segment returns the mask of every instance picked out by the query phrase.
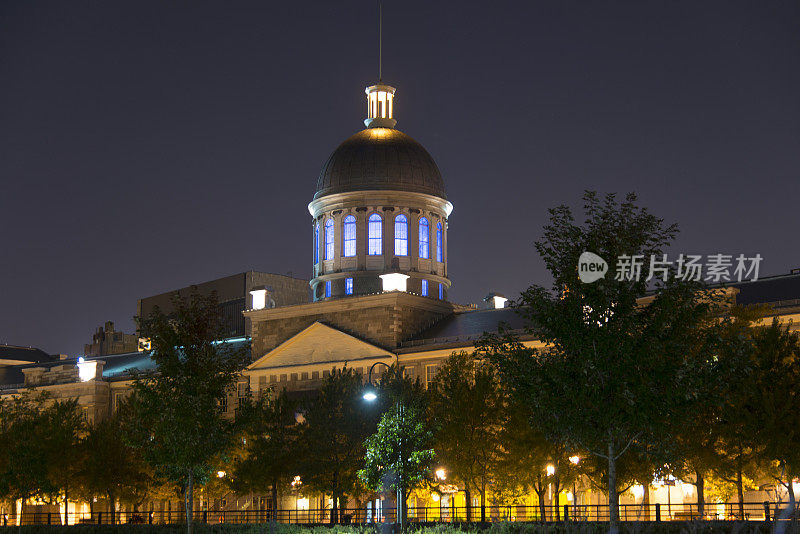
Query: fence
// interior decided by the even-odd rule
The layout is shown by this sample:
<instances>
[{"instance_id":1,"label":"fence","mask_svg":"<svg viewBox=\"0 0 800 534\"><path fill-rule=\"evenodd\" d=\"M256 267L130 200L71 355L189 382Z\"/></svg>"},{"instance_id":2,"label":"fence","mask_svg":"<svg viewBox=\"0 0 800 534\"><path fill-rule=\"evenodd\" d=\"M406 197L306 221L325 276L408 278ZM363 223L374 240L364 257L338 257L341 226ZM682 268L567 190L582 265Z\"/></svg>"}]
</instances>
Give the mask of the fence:
<instances>
[{"instance_id":1,"label":"fence","mask_svg":"<svg viewBox=\"0 0 800 534\"><path fill-rule=\"evenodd\" d=\"M766 521L787 517L788 503L765 502L743 503L744 514L740 513L739 504L706 504L704 514L700 514L697 504L620 504L620 520L627 521L743 520ZM515 522L590 521L607 521L609 517L609 505L567 505L560 506L493 505L485 507L486 522L510 521ZM193 512L193 520L200 523L212 523L255 524L273 521L297 524L319 524L331 522L331 508L321 509L239 510L197 511ZM184 512L178 510L166 511L70 513L66 519L69 524L176 524L185 522ZM481 521L481 507L434 506L430 507L408 507L408 521L414 523L450 522L456 523ZM392 523L396 520L394 507L377 511L364 508L344 508L339 510L335 523ZM22 524L63 524L64 513L32 511L23 513L19 518L8 514L0 516L0 526L16 525L18 518ZM800 517L796 507L794 517Z\"/></svg>"}]
</instances>

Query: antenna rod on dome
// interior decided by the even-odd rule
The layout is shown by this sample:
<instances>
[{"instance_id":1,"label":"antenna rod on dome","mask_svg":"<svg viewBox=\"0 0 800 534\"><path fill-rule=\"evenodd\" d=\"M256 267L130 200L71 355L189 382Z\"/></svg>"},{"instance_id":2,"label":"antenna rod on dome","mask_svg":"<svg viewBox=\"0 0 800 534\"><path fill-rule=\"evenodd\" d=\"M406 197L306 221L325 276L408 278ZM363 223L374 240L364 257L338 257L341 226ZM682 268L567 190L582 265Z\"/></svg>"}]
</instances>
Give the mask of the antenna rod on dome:
<instances>
[{"instance_id":1,"label":"antenna rod on dome","mask_svg":"<svg viewBox=\"0 0 800 534\"><path fill-rule=\"evenodd\" d=\"M379 83L382 79L382 0L378 0L379 14Z\"/></svg>"}]
</instances>

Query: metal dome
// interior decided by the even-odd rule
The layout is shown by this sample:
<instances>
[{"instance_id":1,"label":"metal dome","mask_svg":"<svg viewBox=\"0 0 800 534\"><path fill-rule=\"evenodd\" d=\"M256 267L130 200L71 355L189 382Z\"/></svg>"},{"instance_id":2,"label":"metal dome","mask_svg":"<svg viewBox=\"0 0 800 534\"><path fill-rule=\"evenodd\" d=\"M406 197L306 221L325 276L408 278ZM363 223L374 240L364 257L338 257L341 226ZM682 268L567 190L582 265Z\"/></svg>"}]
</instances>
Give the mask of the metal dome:
<instances>
[{"instance_id":1,"label":"metal dome","mask_svg":"<svg viewBox=\"0 0 800 534\"><path fill-rule=\"evenodd\" d=\"M346 140L334 151L323 168L318 178L315 199L331 194L355 191L374 190L391 190L424 193L446 199L444 184L439 169L431 156L422 146L409 136L397 130L388 128L368 128L357 133Z\"/></svg>"}]
</instances>

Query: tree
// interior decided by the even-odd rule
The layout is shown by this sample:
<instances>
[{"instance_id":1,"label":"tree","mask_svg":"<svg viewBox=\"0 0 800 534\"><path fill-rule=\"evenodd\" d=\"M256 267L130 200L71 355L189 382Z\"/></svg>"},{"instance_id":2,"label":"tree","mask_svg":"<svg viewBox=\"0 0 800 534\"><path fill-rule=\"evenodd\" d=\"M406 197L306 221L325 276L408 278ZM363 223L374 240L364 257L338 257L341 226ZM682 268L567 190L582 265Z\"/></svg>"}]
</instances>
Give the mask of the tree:
<instances>
[{"instance_id":1,"label":"tree","mask_svg":"<svg viewBox=\"0 0 800 534\"><path fill-rule=\"evenodd\" d=\"M502 431L506 410L506 399L496 373L490 365L476 361L474 356L463 352L452 354L441 366L434 381L430 407L432 420L437 422L435 451L439 460L446 466L452 477L463 482L466 494L467 520L471 520L470 491L477 491L481 498L481 521L486 521L486 497L487 487L495 477L498 462L501 450L500 436Z\"/></svg>"},{"instance_id":2,"label":"tree","mask_svg":"<svg viewBox=\"0 0 800 534\"><path fill-rule=\"evenodd\" d=\"M546 345L539 350L523 345L512 331L486 335L479 346L499 368L504 381L522 403L529 405L546 437L587 451L607 462L607 484L611 532L618 532L619 510L616 475L617 460L631 448L647 442L647 454L661 454L669 447L670 436L663 430L673 428L671 418L681 418L696 392L688 388L683 378L692 372L686 356L692 332L711 304L703 300L696 284L671 275L664 281L656 271L651 271L650 258L663 260L663 251L678 231L636 204L636 195L630 194L620 204L612 194L602 200L589 191L584 197L585 222L577 225L567 205L550 210L550 221L536 247L554 281L550 290L534 285L524 292L516 304L518 313L527 320L527 330ZM609 274L593 283L582 283L579 277L579 257L589 251L613 263L643 259L638 278L633 271L617 277Z\"/></svg>"},{"instance_id":3,"label":"tree","mask_svg":"<svg viewBox=\"0 0 800 534\"><path fill-rule=\"evenodd\" d=\"M130 403L132 416L126 426L129 430L129 439L140 450L144 460L154 468L156 476L167 479L181 488L184 497L188 533L192 532L193 491L196 484L201 484L211 476L213 460L226 452L236 434L235 421L224 416L220 409L220 401L234 385L247 358L244 348L236 348L222 341L221 315L215 294L207 298L193 293L189 299L183 299L176 293L172 300L174 312L167 315L156 308L148 318L137 318L142 334L151 339L152 357L156 365L156 373L148 375L134 375Z\"/></svg>"},{"instance_id":4,"label":"tree","mask_svg":"<svg viewBox=\"0 0 800 534\"><path fill-rule=\"evenodd\" d=\"M114 521L115 503L119 500L137 505L144 500L152 481L150 474L138 450L132 447L125 439L123 424L123 419L119 413L92 426L81 440L77 475L82 491L87 500L92 502L95 497L101 497L107 500L112 521ZM120 410L125 410L121 405Z\"/></svg>"},{"instance_id":5,"label":"tree","mask_svg":"<svg viewBox=\"0 0 800 534\"><path fill-rule=\"evenodd\" d=\"M748 388L755 396L751 405L757 407L759 413L751 421L751 432L764 446L762 453L764 460L777 463L777 468L772 474L778 483L786 488L791 511L795 509L796 498L792 481L800 476L800 449L796 446L800 439L800 360L800 333L791 331L791 325L782 325L774 318L769 326L756 328L753 334L753 367L756 376L755 387Z\"/></svg>"},{"instance_id":6,"label":"tree","mask_svg":"<svg viewBox=\"0 0 800 534\"><path fill-rule=\"evenodd\" d=\"M27 392L0 403L0 498L22 501L23 506L29 498L38 497L46 501L57 502L62 495L66 501L69 487L63 470L63 454L74 454L79 435L84 427L84 422L77 409L77 400L53 401L48 393Z\"/></svg>"},{"instance_id":7,"label":"tree","mask_svg":"<svg viewBox=\"0 0 800 534\"><path fill-rule=\"evenodd\" d=\"M360 479L369 487L377 491L394 490L398 497L398 521L405 525L407 518L406 501L410 490L418 486L424 481L431 481L432 463L434 457L433 436L422 413L414 408L407 408L399 404L382 415L376 432L365 440L366 454L364 468L358 472Z\"/></svg>"},{"instance_id":8,"label":"tree","mask_svg":"<svg viewBox=\"0 0 800 534\"><path fill-rule=\"evenodd\" d=\"M362 464L365 453L364 442L375 427L375 412L362 399L363 387L361 375L353 370L346 367L342 369L334 369L324 381L316 397L308 403L300 433L299 441L301 448L299 455L304 458L300 471L304 486L331 496L333 504L330 517L331 524L338 522L341 503L346 502L346 495L358 493L359 485L357 473Z\"/></svg>"},{"instance_id":9,"label":"tree","mask_svg":"<svg viewBox=\"0 0 800 534\"><path fill-rule=\"evenodd\" d=\"M295 415L297 411L295 403L291 401L284 390L273 398L268 394L263 395L244 410L246 444L244 456L233 462L232 478L235 489L253 492L271 492L272 510L278 510L278 496L280 487L288 487L297 470L298 427Z\"/></svg>"}]
</instances>

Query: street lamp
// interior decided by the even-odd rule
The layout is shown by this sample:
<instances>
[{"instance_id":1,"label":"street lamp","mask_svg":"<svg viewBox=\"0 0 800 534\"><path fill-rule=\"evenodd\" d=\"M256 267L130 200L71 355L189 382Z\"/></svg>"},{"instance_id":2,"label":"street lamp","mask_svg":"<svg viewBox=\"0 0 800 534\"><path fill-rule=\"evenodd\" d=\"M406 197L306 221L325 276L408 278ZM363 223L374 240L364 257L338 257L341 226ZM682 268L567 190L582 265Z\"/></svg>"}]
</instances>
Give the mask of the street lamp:
<instances>
[{"instance_id":1,"label":"street lamp","mask_svg":"<svg viewBox=\"0 0 800 534\"><path fill-rule=\"evenodd\" d=\"M400 454L400 466L397 475L396 510L396 523L399 527L401 533L403 529L403 510L405 506L402 487L402 471L404 460L402 456L402 436L398 432L398 450ZM375 367L379 365L384 365L389 371L392 367L387 363L378 361L372 364L368 370L367 385L362 397L366 402L374 402L378 397L378 393L376 388L372 382L372 374ZM399 397L396 403L396 407L400 416L401 424L403 419L403 407ZM398 371L399 369L399 360L398 362Z\"/></svg>"}]
</instances>

